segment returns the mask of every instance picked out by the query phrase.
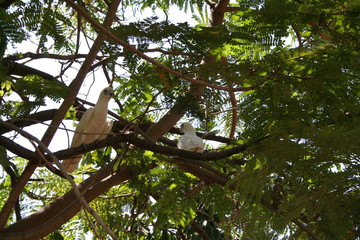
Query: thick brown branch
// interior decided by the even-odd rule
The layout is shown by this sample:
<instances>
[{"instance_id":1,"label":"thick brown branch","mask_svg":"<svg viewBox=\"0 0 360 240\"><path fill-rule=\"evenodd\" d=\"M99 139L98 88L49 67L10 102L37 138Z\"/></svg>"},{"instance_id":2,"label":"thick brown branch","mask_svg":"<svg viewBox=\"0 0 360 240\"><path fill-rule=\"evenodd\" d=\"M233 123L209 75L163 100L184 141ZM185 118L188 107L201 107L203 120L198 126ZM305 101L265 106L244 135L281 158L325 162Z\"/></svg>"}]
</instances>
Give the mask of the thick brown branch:
<instances>
[{"instance_id":1,"label":"thick brown branch","mask_svg":"<svg viewBox=\"0 0 360 240\"><path fill-rule=\"evenodd\" d=\"M54 116L57 110L58 109L48 109L50 110L46 110L32 114L28 115L26 119L16 119L8 121L10 122L18 127L23 127L30 126L37 123L46 121L51 120ZM8 128L5 126L0 124L0 135L11 131L13 129Z\"/></svg>"},{"instance_id":2,"label":"thick brown branch","mask_svg":"<svg viewBox=\"0 0 360 240\"><path fill-rule=\"evenodd\" d=\"M229 92L231 102L232 106L232 116L231 127L230 131L229 138L234 138L237 122L238 115L237 102L236 97L234 92Z\"/></svg>"},{"instance_id":3,"label":"thick brown branch","mask_svg":"<svg viewBox=\"0 0 360 240\"><path fill-rule=\"evenodd\" d=\"M76 214L76 213L80 211L82 205L75 195L73 191L71 190L63 196L41 209L35 213L8 227L2 231L0 231L0 239L25 239L22 237L26 235L26 239L38 239L54 231ZM98 173L89 178L79 185L79 189L88 203L89 202L112 187L136 175L136 171L129 167L121 167L118 172L112 173L113 164L109 164L101 169Z\"/></svg>"},{"instance_id":4,"label":"thick brown branch","mask_svg":"<svg viewBox=\"0 0 360 240\"><path fill-rule=\"evenodd\" d=\"M121 142L128 142L142 149L152 151L156 153L163 154L171 156L175 156L197 160L202 161L213 161L231 156L238 153L245 151L249 145L244 144L228 149L218 152L199 153L187 151L171 147L157 145L148 141L137 138L132 134L123 134L121 135L111 136L101 141L95 142L78 147L68 149L59 151L54 153L59 159L63 159L75 155L80 154L108 146L114 144Z\"/></svg>"},{"instance_id":5,"label":"thick brown branch","mask_svg":"<svg viewBox=\"0 0 360 240\"><path fill-rule=\"evenodd\" d=\"M12 168L9 163L9 166L7 166L7 167L3 165L3 167L6 172L10 177L11 182L11 186L14 187L16 184L18 177L16 173L13 168ZM21 214L20 203L19 198L16 199L15 208L16 221L20 221L22 217Z\"/></svg>"},{"instance_id":6,"label":"thick brown branch","mask_svg":"<svg viewBox=\"0 0 360 240\"><path fill-rule=\"evenodd\" d=\"M220 0L220 1L215 4L216 5L212 4L210 6L211 12L210 21L210 25L212 26L216 26L221 25L224 19L224 16L227 11L229 0Z\"/></svg>"},{"instance_id":7,"label":"thick brown branch","mask_svg":"<svg viewBox=\"0 0 360 240\"><path fill-rule=\"evenodd\" d=\"M18 144L8 138L1 136L0 137L0 145L5 147L6 149L20 157L21 157L30 161L36 164L38 163L37 158L37 154Z\"/></svg>"},{"instance_id":8,"label":"thick brown branch","mask_svg":"<svg viewBox=\"0 0 360 240\"><path fill-rule=\"evenodd\" d=\"M6 60L4 59L1 63L2 63L2 65L6 67L7 70L6 74L11 75L25 76L30 75L37 75L47 80L58 82L60 82L55 77L42 71L41 71L25 65L24 64L20 64L14 61Z\"/></svg>"},{"instance_id":9,"label":"thick brown branch","mask_svg":"<svg viewBox=\"0 0 360 240\"><path fill-rule=\"evenodd\" d=\"M54 153L57 158L62 159L69 157L74 155L81 154L115 144L121 142L128 142L138 147L143 149L152 151L156 153L163 154L171 156L175 156L197 160L202 161L213 161L231 156L244 151L248 148L246 144L240 145L232 148L217 152L211 152L199 153L182 150L176 148L163 146L155 144L151 142L137 138L132 134L122 134L118 135L111 136L101 141L95 142L78 147L59 151ZM37 154L25 148L11 140L5 137L0 136L0 145L5 146L8 150L21 157L26 159L35 164L40 162L40 158Z\"/></svg>"}]
</instances>

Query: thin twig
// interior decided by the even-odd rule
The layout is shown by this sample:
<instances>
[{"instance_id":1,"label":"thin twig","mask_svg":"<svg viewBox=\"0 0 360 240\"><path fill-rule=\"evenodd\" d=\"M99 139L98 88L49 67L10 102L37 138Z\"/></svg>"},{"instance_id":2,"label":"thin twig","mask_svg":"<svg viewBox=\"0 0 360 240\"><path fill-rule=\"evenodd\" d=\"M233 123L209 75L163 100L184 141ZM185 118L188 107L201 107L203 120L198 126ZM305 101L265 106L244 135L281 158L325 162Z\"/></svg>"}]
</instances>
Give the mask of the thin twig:
<instances>
[{"instance_id":1,"label":"thin twig","mask_svg":"<svg viewBox=\"0 0 360 240\"><path fill-rule=\"evenodd\" d=\"M31 162L29 162L23 171L20 177L16 183L13 187L5 203L2 207L0 214L0 230L4 229L4 227L10 214L12 209L16 203L16 198L17 200L19 196L22 191L23 191L24 187L35 170L37 166L37 165Z\"/></svg>"},{"instance_id":2,"label":"thin twig","mask_svg":"<svg viewBox=\"0 0 360 240\"><path fill-rule=\"evenodd\" d=\"M203 230L199 224L194 221L193 221L191 222L190 223L190 224L195 231L203 238L201 239L207 240L211 240L211 239L207 233Z\"/></svg>"},{"instance_id":3,"label":"thin twig","mask_svg":"<svg viewBox=\"0 0 360 240\"><path fill-rule=\"evenodd\" d=\"M106 199L112 199L123 198L130 197L135 195L135 193L129 193L127 194L118 195L112 196L99 196L99 198Z\"/></svg>"},{"instance_id":4,"label":"thin twig","mask_svg":"<svg viewBox=\"0 0 360 240\"><path fill-rule=\"evenodd\" d=\"M81 54L65 55L54 54L46 53L48 54L34 53L28 52L21 55L15 55L4 58L4 59L8 59L13 61L20 60L27 58L34 59L41 59L46 58L50 59L63 60L74 60L80 58L85 58L89 55L85 54ZM101 60L105 57L102 56L97 56L96 59Z\"/></svg>"},{"instance_id":5,"label":"thin twig","mask_svg":"<svg viewBox=\"0 0 360 240\"><path fill-rule=\"evenodd\" d=\"M29 141L33 146L34 147L36 152L38 153L41 158L46 164L48 167L49 168L53 170L53 171L57 171L56 170L53 166L44 156L41 152L39 148L38 148L34 142L35 141L30 140ZM40 163L39 164L40 166Z\"/></svg>"},{"instance_id":6,"label":"thin twig","mask_svg":"<svg viewBox=\"0 0 360 240\"><path fill-rule=\"evenodd\" d=\"M143 119L147 112L148 114L149 110L149 109L152 104L155 100L165 89L166 88L162 88L158 93L153 96L143 113L131 120L129 121L132 122L137 119L138 119L139 124L141 122L142 122Z\"/></svg>"},{"instance_id":7,"label":"thin twig","mask_svg":"<svg viewBox=\"0 0 360 240\"><path fill-rule=\"evenodd\" d=\"M84 211L85 216L88 221L90 225L93 230L94 235L98 238L96 239L101 239L101 236L97 233L96 228L93 222L89 217L86 211Z\"/></svg>"}]
</instances>

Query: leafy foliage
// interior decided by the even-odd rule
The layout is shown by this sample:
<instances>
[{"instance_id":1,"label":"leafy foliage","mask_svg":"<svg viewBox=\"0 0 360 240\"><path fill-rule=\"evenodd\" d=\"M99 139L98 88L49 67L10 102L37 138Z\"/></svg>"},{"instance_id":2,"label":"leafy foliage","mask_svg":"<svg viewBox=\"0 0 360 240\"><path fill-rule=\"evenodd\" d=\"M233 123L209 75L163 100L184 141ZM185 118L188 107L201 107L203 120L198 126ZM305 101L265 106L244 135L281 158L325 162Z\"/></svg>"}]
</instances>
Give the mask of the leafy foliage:
<instances>
[{"instance_id":1,"label":"leafy foliage","mask_svg":"<svg viewBox=\"0 0 360 240\"><path fill-rule=\"evenodd\" d=\"M46 80L37 75L28 75L23 78L12 81L4 81L1 86L2 92L1 97L4 97L4 95L10 95L12 91L17 92L22 101L10 100L4 103L0 112L2 116L10 119L16 117L20 117L28 115L32 111L40 106L44 106L46 98L47 97L57 102L61 99L65 97L67 92L67 87L62 84L58 82L54 82Z\"/></svg>"},{"instance_id":2,"label":"leafy foliage","mask_svg":"<svg viewBox=\"0 0 360 240\"><path fill-rule=\"evenodd\" d=\"M211 151L220 153L244 145L246 149L221 159L199 161L159 154L153 145L151 150L126 143L113 143L86 154L80 167L74 175L77 184L96 177L100 169L109 162L116 162L109 178L117 174L122 169L130 169L122 181L114 183L109 190L92 200L91 206L120 239L202 239L207 237L213 239L316 239L356 239L360 237L359 180L360 88L359 55L360 5L355 1L332 1L245 0L229 4L221 25L208 27L203 24L173 23L156 16L134 20L125 14L132 11L136 17L143 9L159 7L168 14L170 6L175 5L188 13L202 15L205 8L214 13L216 5L199 1L124 1L110 32L128 42L137 50L150 56L162 66L155 66L128 47L121 46L109 39L104 40L91 71L97 74L99 65L110 83L112 75L118 107L113 109L116 114L135 124L135 129L120 121L115 123L116 134L123 134L159 121L169 109L200 126L201 131L212 131L226 140L227 145L210 133L204 133L205 137L219 142L206 142ZM19 76L4 64L1 68L0 111L1 119L11 121L17 118L24 118L33 113L41 113L38 107L46 107L50 98L56 103L67 97L67 74L78 62L83 63L82 57L77 55L82 41L92 42L98 32L64 3L49 1L15 2L7 9L0 9L1 55L6 47L29 40L37 42L39 57L54 57L61 65L57 71L59 82L31 72ZM40 167L32 178L39 180L29 182L20 196L21 211L29 216L43 206L48 206L71 189L68 182ZM79 239L89 232L97 238L106 238L107 233L87 212L81 211L46 239ZM0 203L3 207L12 187L12 177L17 178L24 169L25 159L10 156L7 139L16 143L12 136L1 135L0 159L4 177L0 181ZM102 24L108 6L106 1L86 1L80 7ZM179 74L218 88L201 86L199 97L189 94L195 86ZM173 128L157 144L161 146L175 146L171 140L178 138ZM27 65L20 61L24 53L15 53L3 59ZM93 185L90 192L109 179L103 178ZM225 139L232 130L236 130L234 139ZM6 224L17 224L15 214ZM176 76L168 72L165 66L180 73ZM25 207L30 201L32 208Z\"/></svg>"}]
</instances>

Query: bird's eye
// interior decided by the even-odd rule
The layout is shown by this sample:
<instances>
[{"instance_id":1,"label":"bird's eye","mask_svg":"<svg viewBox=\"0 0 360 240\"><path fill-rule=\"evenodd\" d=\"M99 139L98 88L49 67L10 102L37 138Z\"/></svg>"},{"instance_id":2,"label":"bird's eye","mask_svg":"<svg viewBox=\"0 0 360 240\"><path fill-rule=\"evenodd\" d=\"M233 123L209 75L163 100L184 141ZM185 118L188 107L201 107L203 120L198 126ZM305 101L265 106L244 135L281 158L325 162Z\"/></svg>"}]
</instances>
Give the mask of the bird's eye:
<instances>
[{"instance_id":1,"label":"bird's eye","mask_svg":"<svg viewBox=\"0 0 360 240\"><path fill-rule=\"evenodd\" d=\"M184 126L183 122L180 126L180 128L183 128Z\"/></svg>"},{"instance_id":2,"label":"bird's eye","mask_svg":"<svg viewBox=\"0 0 360 240\"><path fill-rule=\"evenodd\" d=\"M104 92L105 96L106 95L108 94L108 90L105 89Z\"/></svg>"}]
</instances>

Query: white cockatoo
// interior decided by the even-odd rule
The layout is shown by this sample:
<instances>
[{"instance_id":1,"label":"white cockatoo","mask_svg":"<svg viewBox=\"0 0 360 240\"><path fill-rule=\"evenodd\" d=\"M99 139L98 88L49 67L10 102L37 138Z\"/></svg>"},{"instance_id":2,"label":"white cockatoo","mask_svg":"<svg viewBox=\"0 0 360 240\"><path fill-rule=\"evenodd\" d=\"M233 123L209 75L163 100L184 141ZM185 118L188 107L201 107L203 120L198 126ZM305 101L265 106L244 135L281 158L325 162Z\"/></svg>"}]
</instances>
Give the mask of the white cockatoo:
<instances>
[{"instance_id":1,"label":"white cockatoo","mask_svg":"<svg viewBox=\"0 0 360 240\"><path fill-rule=\"evenodd\" d=\"M205 146L202 139L196 135L196 133L194 127L188 122L184 122L186 123L182 123L179 130L185 134L180 137L178 144L177 142L177 147L180 149L186 150L194 152L203 152Z\"/></svg>"},{"instance_id":2,"label":"white cockatoo","mask_svg":"<svg viewBox=\"0 0 360 240\"><path fill-rule=\"evenodd\" d=\"M111 131L113 123L111 120L107 120L108 104L114 93L112 87L107 87L102 90L100 94L97 102L95 106L86 110L79 122L77 126L72 140L71 147L77 147L83 144L88 144L96 140L101 140L106 138L108 133ZM83 154L81 154L62 161L62 165L68 173L73 172L77 168Z\"/></svg>"}]
</instances>

